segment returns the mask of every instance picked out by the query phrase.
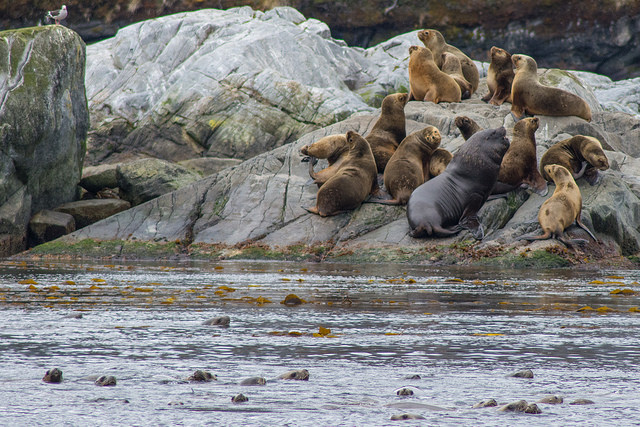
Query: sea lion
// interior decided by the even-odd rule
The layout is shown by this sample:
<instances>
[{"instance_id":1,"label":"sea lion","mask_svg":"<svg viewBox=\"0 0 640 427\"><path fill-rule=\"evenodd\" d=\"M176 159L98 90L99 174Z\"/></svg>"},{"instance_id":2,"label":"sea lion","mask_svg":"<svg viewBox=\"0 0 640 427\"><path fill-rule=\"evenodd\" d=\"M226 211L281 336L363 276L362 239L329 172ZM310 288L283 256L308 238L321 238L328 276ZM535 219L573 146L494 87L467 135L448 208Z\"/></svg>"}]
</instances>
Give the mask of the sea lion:
<instances>
[{"instance_id":1,"label":"sea lion","mask_svg":"<svg viewBox=\"0 0 640 427\"><path fill-rule=\"evenodd\" d=\"M528 406L528 402L525 400L520 400L501 406L498 410L498 411L505 412L524 412Z\"/></svg>"},{"instance_id":2,"label":"sea lion","mask_svg":"<svg viewBox=\"0 0 640 427\"><path fill-rule=\"evenodd\" d=\"M221 316L210 319L209 319L203 322L203 325L213 325L217 326L228 327L230 323L230 317L228 316Z\"/></svg>"},{"instance_id":3,"label":"sea lion","mask_svg":"<svg viewBox=\"0 0 640 427\"><path fill-rule=\"evenodd\" d=\"M63 374L61 370L57 368L54 368L50 370L47 370L42 380L43 381L49 383L61 383Z\"/></svg>"},{"instance_id":4,"label":"sea lion","mask_svg":"<svg viewBox=\"0 0 640 427\"><path fill-rule=\"evenodd\" d=\"M513 64L511 54L503 49L493 46L490 51L490 64L487 73L487 85L490 92L481 99L493 105L501 105L505 102L512 103L511 90L513 81L515 74L513 70Z\"/></svg>"},{"instance_id":5,"label":"sea lion","mask_svg":"<svg viewBox=\"0 0 640 427\"><path fill-rule=\"evenodd\" d=\"M497 402L496 400L491 398L491 399L484 400L473 405L472 408L476 408L493 407L497 406Z\"/></svg>"},{"instance_id":6,"label":"sea lion","mask_svg":"<svg viewBox=\"0 0 640 427\"><path fill-rule=\"evenodd\" d=\"M408 413L404 413L402 414L396 414L391 416L389 420L406 420L421 419L425 419L425 417L421 415L417 414Z\"/></svg>"},{"instance_id":7,"label":"sea lion","mask_svg":"<svg viewBox=\"0 0 640 427\"><path fill-rule=\"evenodd\" d=\"M409 49L410 56L408 69L409 75L410 93L409 100L430 101L435 103L444 102L461 102L461 92L460 87L453 78L439 69L434 60L434 56L430 50L424 47L412 46Z\"/></svg>"},{"instance_id":8,"label":"sea lion","mask_svg":"<svg viewBox=\"0 0 640 427\"><path fill-rule=\"evenodd\" d=\"M451 161L453 156L449 151L443 148L439 147L432 153L429 164L429 178L432 178L441 174L446 168Z\"/></svg>"},{"instance_id":9,"label":"sea lion","mask_svg":"<svg viewBox=\"0 0 640 427\"><path fill-rule=\"evenodd\" d=\"M402 388L398 390L397 390L396 394L399 396L410 396L414 395L414 391L409 388Z\"/></svg>"},{"instance_id":10,"label":"sea lion","mask_svg":"<svg viewBox=\"0 0 640 427\"><path fill-rule=\"evenodd\" d=\"M347 131L346 138L349 145L349 150L335 174L328 179L318 190L316 198L316 205L305 210L323 216L335 215L348 210L356 209L366 198L371 193L378 192L377 171L374 157L368 142L354 131Z\"/></svg>"},{"instance_id":11,"label":"sea lion","mask_svg":"<svg viewBox=\"0 0 640 427\"><path fill-rule=\"evenodd\" d=\"M535 117L519 120L514 126L513 131L513 135L510 146L502 161L496 184L492 191L492 195L503 194L507 193L519 187L523 186L531 189L540 195L545 196L548 192L546 180L541 175L538 170L536 147L535 133L539 126L539 119Z\"/></svg>"},{"instance_id":12,"label":"sea lion","mask_svg":"<svg viewBox=\"0 0 640 427\"><path fill-rule=\"evenodd\" d=\"M97 379L95 381L95 385L100 386L115 386L117 382L115 376L108 375L106 376L101 376Z\"/></svg>"},{"instance_id":13,"label":"sea lion","mask_svg":"<svg viewBox=\"0 0 640 427\"><path fill-rule=\"evenodd\" d=\"M440 144L441 136L437 128L430 126L412 133L403 140L389 161L384 172L384 185L393 198L393 200L383 202L389 204L406 204L413 190L429 179L429 167L431 154Z\"/></svg>"},{"instance_id":14,"label":"sea lion","mask_svg":"<svg viewBox=\"0 0 640 427\"><path fill-rule=\"evenodd\" d=\"M533 115L538 114L552 116L577 116L591 122L591 110L588 104L580 97L565 90L543 85L539 82L537 71L537 62L532 58L525 55L518 54L512 56L512 61L516 69L511 91L512 97L512 105L511 112L515 119L519 120L526 114Z\"/></svg>"},{"instance_id":15,"label":"sea lion","mask_svg":"<svg viewBox=\"0 0 640 427\"><path fill-rule=\"evenodd\" d=\"M521 378L525 378L529 379L534 378L534 373L529 369L525 369L523 370L517 371L509 375L510 377Z\"/></svg>"},{"instance_id":16,"label":"sea lion","mask_svg":"<svg viewBox=\"0 0 640 427\"><path fill-rule=\"evenodd\" d=\"M564 230L574 223L583 229L597 242L596 238L586 225L583 224L580 217L582 208L582 199L580 191L571 174L564 166L552 164L545 166L545 171L553 180L556 186L555 190L552 196L544 202L540 208L538 215L538 220L544 233L538 236L522 236L519 240L542 240L552 238L556 238L567 246L571 247L576 243L584 243L583 239L564 239Z\"/></svg>"},{"instance_id":17,"label":"sea lion","mask_svg":"<svg viewBox=\"0 0 640 427\"><path fill-rule=\"evenodd\" d=\"M236 395L231 398L231 401L234 403L243 403L248 401L250 399L244 395L240 393L241 394Z\"/></svg>"},{"instance_id":18,"label":"sea lion","mask_svg":"<svg viewBox=\"0 0 640 427\"><path fill-rule=\"evenodd\" d=\"M412 194L407 205L407 215L412 237L441 236L451 236L464 229L470 230L476 239L481 240L484 236L484 231L477 214L489 195L496 181L502 159L509 146L505 128L483 130L475 134L460 147L443 173L419 186Z\"/></svg>"},{"instance_id":19,"label":"sea lion","mask_svg":"<svg viewBox=\"0 0 640 427\"><path fill-rule=\"evenodd\" d=\"M315 184L320 187L339 170L342 161L346 158L346 154L349 150L349 146L345 134L337 134L323 137L312 144L303 146L300 151L303 155L312 157L309 161L309 176L313 179ZM329 164L328 167L317 172L314 171L315 159L327 159Z\"/></svg>"},{"instance_id":20,"label":"sea lion","mask_svg":"<svg viewBox=\"0 0 640 427\"><path fill-rule=\"evenodd\" d=\"M306 369L302 369L298 370L290 370L278 376L277 379L293 380L297 380L308 381L309 379L309 371Z\"/></svg>"},{"instance_id":21,"label":"sea lion","mask_svg":"<svg viewBox=\"0 0 640 427\"><path fill-rule=\"evenodd\" d=\"M473 89L471 84L465 78L463 74L460 59L452 53L448 52L444 52L442 55L443 59L441 70L452 77L458 84L461 90L461 99L466 99L470 98Z\"/></svg>"},{"instance_id":22,"label":"sea lion","mask_svg":"<svg viewBox=\"0 0 640 427\"><path fill-rule=\"evenodd\" d=\"M196 370L193 375L187 378L187 381L194 382L207 382L216 381L217 379L216 375L209 373L211 372L200 370Z\"/></svg>"},{"instance_id":23,"label":"sea lion","mask_svg":"<svg viewBox=\"0 0 640 427\"><path fill-rule=\"evenodd\" d=\"M375 159L378 173L383 173L387 163L401 142L406 136L406 129L404 108L409 98L408 93L395 93L387 96L383 99L380 116L374 125L371 131L365 138L371 147L371 150Z\"/></svg>"},{"instance_id":24,"label":"sea lion","mask_svg":"<svg viewBox=\"0 0 640 427\"><path fill-rule=\"evenodd\" d=\"M266 378L262 377L252 377L244 379L240 383L240 385L246 385L244 386L251 385L265 385L267 381Z\"/></svg>"},{"instance_id":25,"label":"sea lion","mask_svg":"<svg viewBox=\"0 0 640 427\"><path fill-rule=\"evenodd\" d=\"M424 46L428 48L433 52L434 58L437 58L436 62L439 68L442 68L442 62L438 62L442 60L442 53L449 52L457 56L460 60L464 78L471 84L472 88L471 95L477 90L479 83L479 72L474 62L465 54L459 49L445 42L444 36L439 31L431 29L418 31L418 38L423 42Z\"/></svg>"},{"instance_id":26,"label":"sea lion","mask_svg":"<svg viewBox=\"0 0 640 427\"><path fill-rule=\"evenodd\" d=\"M457 116L454 121L455 125L460 131L465 141L469 139L472 135L483 129L474 121L474 120L466 116Z\"/></svg>"},{"instance_id":27,"label":"sea lion","mask_svg":"<svg viewBox=\"0 0 640 427\"><path fill-rule=\"evenodd\" d=\"M562 404L564 400L562 396L552 395L548 395L538 400L537 404L538 403L555 404Z\"/></svg>"},{"instance_id":28,"label":"sea lion","mask_svg":"<svg viewBox=\"0 0 640 427\"><path fill-rule=\"evenodd\" d=\"M540 162L540 171L544 179L551 182L551 177L547 175L543 168L547 165L552 164L561 165L568 169L576 180L583 176L591 185L595 185L600 179L598 170L603 171L609 169L609 162L607 157L602 148L600 141L594 137L577 135L552 145L543 155Z\"/></svg>"}]
</instances>

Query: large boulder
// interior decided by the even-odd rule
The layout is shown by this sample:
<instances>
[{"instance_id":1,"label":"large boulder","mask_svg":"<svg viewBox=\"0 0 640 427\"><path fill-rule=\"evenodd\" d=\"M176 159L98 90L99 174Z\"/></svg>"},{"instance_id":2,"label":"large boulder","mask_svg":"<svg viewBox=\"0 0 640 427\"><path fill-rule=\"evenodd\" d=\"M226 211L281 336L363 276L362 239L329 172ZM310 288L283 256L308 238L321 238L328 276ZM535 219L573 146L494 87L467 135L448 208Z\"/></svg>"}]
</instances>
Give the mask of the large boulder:
<instances>
[{"instance_id":1,"label":"large boulder","mask_svg":"<svg viewBox=\"0 0 640 427\"><path fill-rule=\"evenodd\" d=\"M49 26L0 32L0 116L0 223L0 241L12 243L0 245L0 257L25 248L28 222L32 214L44 209L48 209L75 198L85 152L85 142L89 124L89 117L84 87L85 55L85 44L75 32L62 26Z\"/></svg>"}]
</instances>

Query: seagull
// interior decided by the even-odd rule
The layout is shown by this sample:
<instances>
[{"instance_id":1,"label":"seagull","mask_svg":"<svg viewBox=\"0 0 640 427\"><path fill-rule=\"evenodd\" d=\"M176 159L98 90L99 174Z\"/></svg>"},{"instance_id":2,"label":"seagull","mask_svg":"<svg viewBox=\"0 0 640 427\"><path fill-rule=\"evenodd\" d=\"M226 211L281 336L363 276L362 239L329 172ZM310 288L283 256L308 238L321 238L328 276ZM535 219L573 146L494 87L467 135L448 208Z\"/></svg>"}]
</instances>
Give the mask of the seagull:
<instances>
[{"instance_id":1,"label":"seagull","mask_svg":"<svg viewBox=\"0 0 640 427\"><path fill-rule=\"evenodd\" d=\"M49 11L46 16L47 18L52 19L54 20L56 25L58 25L60 21L64 20L67 16L67 10L66 5L62 5L61 9L57 11Z\"/></svg>"}]
</instances>

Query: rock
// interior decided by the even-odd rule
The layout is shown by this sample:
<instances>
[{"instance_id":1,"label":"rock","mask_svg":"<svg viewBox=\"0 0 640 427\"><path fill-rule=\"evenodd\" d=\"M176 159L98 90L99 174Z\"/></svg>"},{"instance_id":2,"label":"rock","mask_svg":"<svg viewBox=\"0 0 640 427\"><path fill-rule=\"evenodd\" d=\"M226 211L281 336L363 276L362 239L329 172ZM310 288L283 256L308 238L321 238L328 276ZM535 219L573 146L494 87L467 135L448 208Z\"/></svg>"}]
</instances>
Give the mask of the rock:
<instances>
[{"instance_id":1,"label":"rock","mask_svg":"<svg viewBox=\"0 0 640 427\"><path fill-rule=\"evenodd\" d=\"M549 395L540 399L537 403L555 404L559 404L563 403L563 399L561 396L553 395Z\"/></svg>"},{"instance_id":2,"label":"rock","mask_svg":"<svg viewBox=\"0 0 640 427\"><path fill-rule=\"evenodd\" d=\"M196 382L207 382L216 381L217 379L216 375L209 373L211 372L200 370L196 370L191 376L187 378L187 381Z\"/></svg>"},{"instance_id":3,"label":"rock","mask_svg":"<svg viewBox=\"0 0 640 427\"><path fill-rule=\"evenodd\" d=\"M520 401L515 401L508 404L504 405L499 408L498 407L498 411L505 412L524 412L527 408L529 404L528 404L526 400L518 400Z\"/></svg>"},{"instance_id":4,"label":"rock","mask_svg":"<svg viewBox=\"0 0 640 427\"><path fill-rule=\"evenodd\" d=\"M89 117L84 85L85 55L85 45L76 33L62 26L45 26L0 32L0 57L5 58L0 65L0 147L0 200L0 256L6 256L26 248L28 223L33 213L56 206L74 199L85 152L85 141L89 124Z\"/></svg>"},{"instance_id":5,"label":"rock","mask_svg":"<svg viewBox=\"0 0 640 427\"><path fill-rule=\"evenodd\" d=\"M114 199L93 199L89 200L83 200L64 204L55 208L55 211L68 214L74 217L76 228L81 228L126 210L131 207L130 203L124 200Z\"/></svg>"},{"instance_id":6,"label":"rock","mask_svg":"<svg viewBox=\"0 0 640 427\"><path fill-rule=\"evenodd\" d=\"M240 384L245 386L250 385L266 385L266 379L262 377L251 377L241 381Z\"/></svg>"},{"instance_id":7,"label":"rock","mask_svg":"<svg viewBox=\"0 0 640 427\"><path fill-rule=\"evenodd\" d=\"M293 380L297 380L308 381L309 379L309 371L306 369L303 369L299 370L290 370L278 376L277 379Z\"/></svg>"},{"instance_id":8,"label":"rock","mask_svg":"<svg viewBox=\"0 0 640 427\"><path fill-rule=\"evenodd\" d=\"M95 193L105 188L114 188L118 187L117 174L116 175L117 164L104 164L96 166L91 166L84 168L80 185L88 191Z\"/></svg>"},{"instance_id":9,"label":"rock","mask_svg":"<svg viewBox=\"0 0 640 427\"><path fill-rule=\"evenodd\" d=\"M228 316L220 316L205 321L204 320L203 325L227 326L228 327L230 323L230 317Z\"/></svg>"},{"instance_id":10,"label":"rock","mask_svg":"<svg viewBox=\"0 0 640 427\"><path fill-rule=\"evenodd\" d=\"M74 217L67 213L48 210L44 210L35 214L31 219L29 223L29 237L30 247L47 242L72 232L76 230Z\"/></svg>"},{"instance_id":11,"label":"rock","mask_svg":"<svg viewBox=\"0 0 640 427\"><path fill-rule=\"evenodd\" d=\"M477 403L472 406L472 408L476 408L493 407L497 406L497 401L494 399L488 399Z\"/></svg>"},{"instance_id":12,"label":"rock","mask_svg":"<svg viewBox=\"0 0 640 427\"><path fill-rule=\"evenodd\" d=\"M426 418L418 414L405 413L401 414L392 415L389 420L407 420L420 419L424 419Z\"/></svg>"},{"instance_id":13,"label":"rock","mask_svg":"<svg viewBox=\"0 0 640 427\"><path fill-rule=\"evenodd\" d=\"M534 377L534 376L533 372L529 369L523 369L525 370L518 371L509 375L509 376L517 378L525 378L530 379Z\"/></svg>"},{"instance_id":14,"label":"rock","mask_svg":"<svg viewBox=\"0 0 640 427\"><path fill-rule=\"evenodd\" d=\"M325 36L316 21L308 23L300 13L290 8L277 8L264 13L243 7L226 10L208 9L173 15L134 24L120 30L115 37L89 46L86 77L89 104L92 111L92 133L89 139L90 163L107 160L112 163L131 153L142 153L167 160L179 161L203 155L245 159L293 141L311 130L339 121L356 112L372 110L359 97L351 92L350 82L359 82L368 62L356 50ZM132 132L113 131L114 123L131 124ZM94 149L101 152L99 156L93 156Z\"/></svg>"},{"instance_id":15,"label":"rock","mask_svg":"<svg viewBox=\"0 0 640 427\"><path fill-rule=\"evenodd\" d=\"M61 383L62 381L62 371L57 368L54 368L50 370L47 370L42 380L43 381L49 383Z\"/></svg>"},{"instance_id":16,"label":"rock","mask_svg":"<svg viewBox=\"0 0 640 427\"><path fill-rule=\"evenodd\" d=\"M414 391L408 388L402 388L398 390L397 390L396 394L399 396L410 396L414 395Z\"/></svg>"},{"instance_id":17,"label":"rock","mask_svg":"<svg viewBox=\"0 0 640 427\"><path fill-rule=\"evenodd\" d=\"M178 164L198 173L202 176L208 176L217 173L226 168L236 166L242 162L243 160L227 158L205 157L189 159L178 162Z\"/></svg>"},{"instance_id":18,"label":"rock","mask_svg":"<svg viewBox=\"0 0 640 427\"><path fill-rule=\"evenodd\" d=\"M246 402L249 400L246 396L242 394L238 394L238 395L232 397L231 400L234 403L241 403Z\"/></svg>"},{"instance_id":19,"label":"rock","mask_svg":"<svg viewBox=\"0 0 640 427\"><path fill-rule=\"evenodd\" d=\"M571 405L582 405L595 404L595 402L591 400L582 398L578 398L580 399L576 399L569 403Z\"/></svg>"},{"instance_id":20,"label":"rock","mask_svg":"<svg viewBox=\"0 0 640 427\"><path fill-rule=\"evenodd\" d=\"M121 189L124 199L128 201L134 206L138 205L162 195L169 193L196 181L200 179L199 175L182 166L158 159L147 158L138 160L131 162L119 164L116 171L118 186Z\"/></svg>"},{"instance_id":21,"label":"rock","mask_svg":"<svg viewBox=\"0 0 640 427\"><path fill-rule=\"evenodd\" d=\"M116 384L116 379L114 376L108 375L106 376L101 376L97 379L95 381L95 385L100 386L115 386Z\"/></svg>"}]
</instances>

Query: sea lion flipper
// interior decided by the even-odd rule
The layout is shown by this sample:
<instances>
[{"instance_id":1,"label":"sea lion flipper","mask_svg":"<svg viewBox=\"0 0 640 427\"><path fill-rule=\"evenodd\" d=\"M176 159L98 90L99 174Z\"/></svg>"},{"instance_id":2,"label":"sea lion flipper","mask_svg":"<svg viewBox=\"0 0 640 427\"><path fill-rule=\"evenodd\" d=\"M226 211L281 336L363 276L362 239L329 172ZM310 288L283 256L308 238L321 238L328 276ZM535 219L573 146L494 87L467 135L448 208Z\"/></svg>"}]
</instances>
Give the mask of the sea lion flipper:
<instances>
[{"instance_id":1,"label":"sea lion flipper","mask_svg":"<svg viewBox=\"0 0 640 427\"><path fill-rule=\"evenodd\" d=\"M581 228L587 232L593 239L593 240L597 242L598 240L585 224L581 221L580 217L579 215L576 219L576 224Z\"/></svg>"}]
</instances>

